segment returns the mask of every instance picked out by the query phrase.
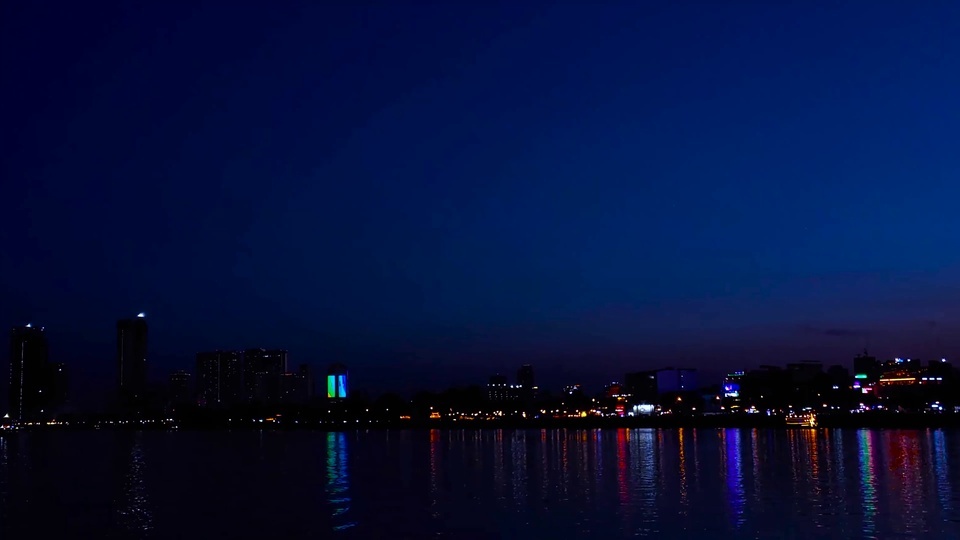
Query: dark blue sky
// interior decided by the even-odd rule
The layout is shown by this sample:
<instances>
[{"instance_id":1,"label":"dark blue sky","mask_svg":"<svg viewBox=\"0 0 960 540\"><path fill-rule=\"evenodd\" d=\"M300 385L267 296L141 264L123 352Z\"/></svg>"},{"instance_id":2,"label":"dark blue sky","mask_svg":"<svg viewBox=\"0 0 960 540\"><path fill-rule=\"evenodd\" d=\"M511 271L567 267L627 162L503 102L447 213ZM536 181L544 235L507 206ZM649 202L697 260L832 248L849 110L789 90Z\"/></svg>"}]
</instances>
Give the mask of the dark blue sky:
<instances>
[{"instance_id":1,"label":"dark blue sky","mask_svg":"<svg viewBox=\"0 0 960 540\"><path fill-rule=\"evenodd\" d=\"M152 376L192 365L196 350L256 346L289 348L292 362L348 363L355 383L376 390L482 382L489 373L533 361L543 383L601 382L631 369L683 364L711 371L808 358L847 363L867 342L879 355L960 355L959 151L960 134L960 6L955 2L637 2L551 5L528 2L365 3L273 2L30 2L0 4L0 174L4 194L0 222L0 324L45 324L54 355L90 377L110 378L116 318L145 310L151 325Z\"/></svg>"}]
</instances>

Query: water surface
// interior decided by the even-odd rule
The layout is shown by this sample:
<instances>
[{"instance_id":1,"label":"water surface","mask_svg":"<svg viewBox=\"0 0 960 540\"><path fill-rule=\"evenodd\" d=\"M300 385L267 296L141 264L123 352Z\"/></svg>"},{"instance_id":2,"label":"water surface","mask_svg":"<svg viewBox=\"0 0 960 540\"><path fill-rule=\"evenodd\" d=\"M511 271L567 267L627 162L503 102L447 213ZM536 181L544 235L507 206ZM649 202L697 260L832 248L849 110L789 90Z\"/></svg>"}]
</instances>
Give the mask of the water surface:
<instances>
[{"instance_id":1,"label":"water surface","mask_svg":"<svg viewBox=\"0 0 960 540\"><path fill-rule=\"evenodd\" d=\"M759 538L960 538L960 432L939 430L669 430L621 429L617 430L457 430L340 432L34 432L0 436L0 518L6 537L115 538L568 538L572 537Z\"/></svg>"}]
</instances>

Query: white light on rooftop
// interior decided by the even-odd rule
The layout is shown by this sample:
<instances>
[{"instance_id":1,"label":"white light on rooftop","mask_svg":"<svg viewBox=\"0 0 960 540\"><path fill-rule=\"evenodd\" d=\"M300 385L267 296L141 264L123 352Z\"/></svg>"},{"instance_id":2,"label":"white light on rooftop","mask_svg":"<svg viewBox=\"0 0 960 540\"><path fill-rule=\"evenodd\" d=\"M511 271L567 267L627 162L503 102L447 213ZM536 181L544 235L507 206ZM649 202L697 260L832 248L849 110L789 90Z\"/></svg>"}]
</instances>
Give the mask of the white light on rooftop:
<instances>
[{"instance_id":1,"label":"white light on rooftop","mask_svg":"<svg viewBox=\"0 0 960 540\"><path fill-rule=\"evenodd\" d=\"M145 313L143 312L139 312L137 316L139 318L143 318L145 317Z\"/></svg>"}]
</instances>

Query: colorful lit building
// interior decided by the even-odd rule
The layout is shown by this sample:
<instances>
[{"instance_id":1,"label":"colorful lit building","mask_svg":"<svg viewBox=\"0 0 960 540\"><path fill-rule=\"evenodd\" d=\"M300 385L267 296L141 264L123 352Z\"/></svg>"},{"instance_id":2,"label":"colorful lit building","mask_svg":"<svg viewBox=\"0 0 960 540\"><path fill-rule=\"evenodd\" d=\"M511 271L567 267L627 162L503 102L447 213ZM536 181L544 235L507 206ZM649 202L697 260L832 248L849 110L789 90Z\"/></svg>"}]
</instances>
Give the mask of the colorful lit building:
<instances>
[{"instance_id":1,"label":"colorful lit building","mask_svg":"<svg viewBox=\"0 0 960 540\"><path fill-rule=\"evenodd\" d=\"M722 393L722 402L724 407L732 409L740 408L742 403L741 386L745 373L742 371L728 373L723 382Z\"/></svg>"},{"instance_id":2,"label":"colorful lit building","mask_svg":"<svg viewBox=\"0 0 960 540\"><path fill-rule=\"evenodd\" d=\"M348 370L343 364L335 363L329 367L326 379L326 394L328 399L343 399L347 398L348 392Z\"/></svg>"}]
</instances>

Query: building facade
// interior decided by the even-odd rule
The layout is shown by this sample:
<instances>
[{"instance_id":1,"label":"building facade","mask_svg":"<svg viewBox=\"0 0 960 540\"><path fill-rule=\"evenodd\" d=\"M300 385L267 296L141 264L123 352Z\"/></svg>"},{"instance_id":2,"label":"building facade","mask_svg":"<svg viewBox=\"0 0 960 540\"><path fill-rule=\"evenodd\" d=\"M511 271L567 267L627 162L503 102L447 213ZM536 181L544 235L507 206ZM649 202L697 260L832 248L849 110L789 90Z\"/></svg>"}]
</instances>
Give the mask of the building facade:
<instances>
[{"instance_id":1,"label":"building facade","mask_svg":"<svg viewBox=\"0 0 960 540\"><path fill-rule=\"evenodd\" d=\"M198 404L205 407L221 408L234 406L243 401L244 394L242 356L239 351L212 351L197 353L196 358L197 388L197 396Z\"/></svg>"},{"instance_id":2,"label":"building facade","mask_svg":"<svg viewBox=\"0 0 960 540\"><path fill-rule=\"evenodd\" d=\"M140 408L144 403L146 398L147 384L147 359L148 327L145 317L142 313L133 318L117 320L117 388L121 406L130 409Z\"/></svg>"},{"instance_id":3,"label":"building facade","mask_svg":"<svg viewBox=\"0 0 960 540\"><path fill-rule=\"evenodd\" d=\"M312 383L309 366L305 364L301 364L297 372L286 373L282 376L281 385L281 402L289 404L304 404L308 403L312 396Z\"/></svg>"},{"instance_id":4,"label":"building facade","mask_svg":"<svg viewBox=\"0 0 960 540\"><path fill-rule=\"evenodd\" d=\"M490 377L487 386L487 399L491 402L504 402L510 400L514 397L510 387L509 388L507 376L498 374Z\"/></svg>"},{"instance_id":5,"label":"building facade","mask_svg":"<svg viewBox=\"0 0 960 540\"><path fill-rule=\"evenodd\" d=\"M246 400L253 403L268 404L278 403L281 399L282 392L281 387L283 375L287 372L288 354L287 350L270 350L262 349L249 349L243 352L243 381Z\"/></svg>"},{"instance_id":6,"label":"building facade","mask_svg":"<svg viewBox=\"0 0 960 540\"><path fill-rule=\"evenodd\" d=\"M343 364L335 363L328 368L326 380L326 394L328 399L345 399L348 395L348 370Z\"/></svg>"},{"instance_id":7,"label":"building facade","mask_svg":"<svg viewBox=\"0 0 960 540\"><path fill-rule=\"evenodd\" d=\"M10 340L10 367L9 412L10 417L15 423L38 419L47 412L51 386L47 341L44 329L28 324L24 326L12 328ZM43 393L47 389L47 396Z\"/></svg>"}]
</instances>

